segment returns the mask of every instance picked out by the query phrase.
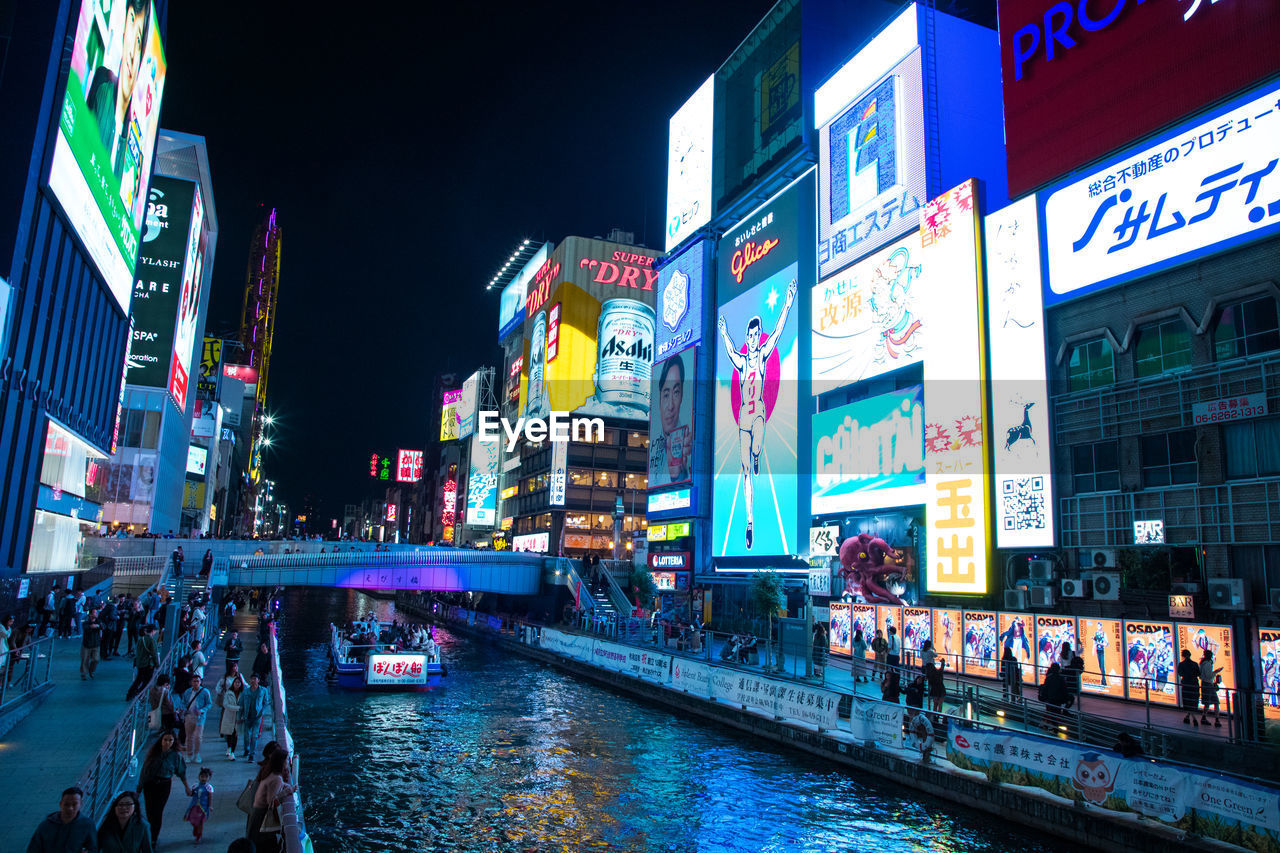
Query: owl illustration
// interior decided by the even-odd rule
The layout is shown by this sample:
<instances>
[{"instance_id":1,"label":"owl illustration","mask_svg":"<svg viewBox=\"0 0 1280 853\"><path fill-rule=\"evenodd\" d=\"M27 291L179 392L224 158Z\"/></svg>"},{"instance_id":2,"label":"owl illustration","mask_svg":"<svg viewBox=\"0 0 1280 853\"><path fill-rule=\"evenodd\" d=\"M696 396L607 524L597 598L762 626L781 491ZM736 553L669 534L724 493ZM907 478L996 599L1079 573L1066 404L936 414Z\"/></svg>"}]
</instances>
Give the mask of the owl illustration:
<instances>
[{"instance_id":1,"label":"owl illustration","mask_svg":"<svg viewBox=\"0 0 1280 853\"><path fill-rule=\"evenodd\" d=\"M1113 771L1097 752L1090 752L1083 755L1077 766L1072 781L1073 787L1082 792L1085 799L1096 804L1103 804L1115 786L1115 777Z\"/></svg>"}]
</instances>

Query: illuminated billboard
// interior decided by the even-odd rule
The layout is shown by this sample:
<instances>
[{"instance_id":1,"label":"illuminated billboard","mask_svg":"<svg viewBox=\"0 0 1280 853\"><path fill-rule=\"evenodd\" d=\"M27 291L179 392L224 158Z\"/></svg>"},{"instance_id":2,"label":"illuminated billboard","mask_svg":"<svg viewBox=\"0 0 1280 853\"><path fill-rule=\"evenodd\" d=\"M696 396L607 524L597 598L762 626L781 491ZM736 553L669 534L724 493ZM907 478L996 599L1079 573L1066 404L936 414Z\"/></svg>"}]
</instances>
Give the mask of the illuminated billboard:
<instances>
[{"instance_id":1,"label":"illuminated billboard","mask_svg":"<svg viewBox=\"0 0 1280 853\"><path fill-rule=\"evenodd\" d=\"M649 436L648 488L652 490L687 482L692 478L694 450L693 429L693 400L695 392L696 349L678 353L655 365Z\"/></svg>"},{"instance_id":2,"label":"illuminated billboard","mask_svg":"<svg viewBox=\"0 0 1280 853\"><path fill-rule=\"evenodd\" d=\"M1025 613L1003 613L998 613L998 646L999 656L1003 657L1004 649L1011 649L1021 668L1022 680L1028 684L1036 684L1033 626L1033 615Z\"/></svg>"},{"instance_id":3,"label":"illuminated billboard","mask_svg":"<svg viewBox=\"0 0 1280 853\"><path fill-rule=\"evenodd\" d=\"M399 449L397 458L396 473L396 481L409 483L421 481L423 474L424 451Z\"/></svg>"},{"instance_id":4,"label":"illuminated billboard","mask_svg":"<svg viewBox=\"0 0 1280 853\"><path fill-rule=\"evenodd\" d=\"M1215 671L1220 670L1216 676L1220 691L1219 697L1223 705L1227 705L1227 696L1234 696L1237 685L1232 644L1232 630L1230 626L1205 624L1177 623L1179 650L1191 651L1193 659L1199 665L1204 658L1204 651L1212 652L1212 667Z\"/></svg>"},{"instance_id":5,"label":"illuminated billboard","mask_svg":"<svg viewBox=\"0 0 1280 853\"><path fill-rule=\"evenodd\" d=\"M1078 626L1080 653L1086 664L1081 678L1082 691L1120 698L1125 696L1125 649L1121 620L1080 617Z\"/></svg>"},{"instance_id":6,"label":"illuminated billboard","mask_svg":"<svg viewBox=\"0 0 1280 853\"><path fill-rule=\"evenodd\" d=\"M196 328L198 323L202 289L204 256L207 246L208 231L204 227L205 209L199 185L196 185L189 233L187 237L185 257L182 274L182 286L178 306L170 368L168 390L179 410L185 413L196 339Z\"/></svg>"},{"instance_id":7,"label":"illuminated billboard","mask_svg":"<svg viewBox=\"0 0 1280 853\"><path fill-rule=\"evenodd\" d=\"M924 388L918 384L906 389L838 407L812 415L814 453L811 492L811 512L816 515L857 510L920 504L926 500L924 453Z\"/></svg>"},{"instance_id":8,"label":"illuminated billboard","mask_svg":"<svg viewBox=\"0 0 1280 853\"><path fill-rule=\"evenodd\" d=\"M1262 627L1259 631L1259 644L1261 667L1261 685L1263 693L1264 712L1267 719L1280 719L1280 629Z\"/></svg>"},{"instance_id":9,"label":"illuminated billboard","mask_svg":"<svg viewBox=\"0 0 1280 853\"><path fill-rule=\"evenodd\" d=\"M477 435L472 437L470 471L468 476L467 495L467 512L466 523L471 526L494 527L497 519L497 480L501 443L497 441L481 442Z\"/></svg>"},{"instance_id":10,"label":"illuminated billboard","mask_svg":"<svg viewBox=\"0 0 1280 853\"><path fill-rule=\"evenodd\" d=\"M693 505L692 488L688 486L659 493L650 493L647 497L647 517L651 519L688 514Z\"/></svg>"},{"instance_id":11,"label":"illuminated billboard","mask_svg":"<svg viewBox=\"0 0 1280 853\"><path fill-rule=\"evenodd\" d=\"M186 473L204 477L206 470L207 458L208 452L206 448L196 445L189 445L186 468Z\"/></svg>"},{"instance_id":12,"label":"illuminated billboard","mask_svg":"<svg viewBox=\"0 0 1280 853\"><path fill-rule=\"evenodd\" d=\"M152 181L130 310L134 326L126 377L128 384L160 388L166 388L170 377L171 355L175 346L175 328L184 276L183 269L191 227L197 185L189 181L157 176Z\"/></svg>"},{"instance_id":13,"label":"illuminated billboard","mask_svg":"<svg viewBox=\"0 0 1280 853\"><path fill-rule=\"evenodd\" d=\"M659 360L699 343L702 338L703 312L703 290L706 272L707 241L699 241L663 267L658 274L656 345L655 358Z\"/></svg>"},{"instance_id":14,"label":"illuminated billboard","mask_svg":"<svg viewBox=\"0 0 1280 853\"><path fill-rule=\"evenodd\" d=\"M925 360L924 373L928 393L925 434L928 493L926 513L927 555L925 578L928 593L987 593L988 586L987 443L986 395L982 333L984 308L981 295L975 184L972 179L929 202L922 216L920 236L930 309L947 321L938 331L938 357Z\"/></svg>"},{"instance_id":15,"label":"illuminated billboard","mask_svg":"<svg viewBox=\"0 0 1280 853\"><path fill-rule=\"evenodd\" d=\"M812 287L812 206L815 182L811 171L752 213L722 237L718 246L717 300L719 304L715 348L713 528L716 532L712 547L714 556L775 555L799 553L801 547L798 517L799 354L800 350L797 296Z\"/></svg>"},{"instance_id":16,"label":"illuminated billboard","mask_svg":"<svg viewBox=\"0 0 1280 853\"><path fill-rule=\"evenodd\" d=\"M443 391L440 433L440 441L450 441L459 438L458 430L460 422L459 409L463 394L462 388Z\"/></svg>"},{"instance_id":17,"label":"illuminated billboard","mask_svg":"<svg viewBox=\"0 0 1280 853\"><path fill-rule=\"evenodd\" d=\"M1058 661L1064 644L1068 644L1073 654L1082 649L1077 633L1076 617L1055 615L1036 615L1035 622L1036 649L1035 653L1036 665L1041 674L1053 664Z\"/></svg>"},{"instance_id":18,"label":"illuminated billboard","mask_svg":"<svg viewBox=\"0 0 1280 853\"><path fill-rule=\"evenodd\" d=\"M709 221L712 211L712 190L714 102L715 79L713 74L672 117L669 124L666 247L669 252L691 234Z\"/></svg>"},{"instance_id":19,"label":"illuminated billboard","mask_svg":"<svg viewBox=\"0 0 1280 853\"><path fill-rule=\"evenodd\" d=\"M550 254L551 244L545 242L500 294L499 325L499 340L506 338L511 332L519 328L525 319L525 303L527 287L535 272L541 268Z\"/></svg>"},{"instance_id":20,"label":"illuminated billboard","mask_svg":"<svg viewBox=\"0 0 1280 853\"><path fill-rule=\"evenodd\" d=\"M818 132L820 171L818 237L819 278L823 278L894 239L918 228L921 209L927 197L926 182L922 64L915 5L909 6L815 93L815 119Z\"/></svg>"},{"instance_id":21,"label":"illuminated billboard","mask_svg":"<svg viewBox=\"0 0 1280 853\"><path fill-rule=\"evenodd\" d=\"M1278 232L1280 228L1280 182L1274 173L1276 140L1280 135L1280 83L1275 83L1160 136L1159 141L1142 146L1044 194L1044 223L1047 283L1043 296L1049 306Z\"/></svg>"},{"instance_id":22,"label":"illuminated billboard","mask_svg":"<svg viewBox=\"0 0 1280 853\"><path fill-rule=\"evenodd\" d=\"M1029 197L986 217L984 230L988 263L987 309L992 417L996 545L1001 548L1048 547L1054 546L1054 495L1051 460L1044 318L1042 299L1038 215L1035 197Z\"/></svg>"},{"instance_id":23,"label":"illuminated billboard","mask_svg":"<svg viewBox=\"0 0 1280 853\"><path fill-rule=\"evenodd\" d=\"M997 650L999 633L997 629L997 616L995 612L963 610L963 670L966 675L979 675L993 678L998 676L998 662L1003 652ZM1029 649L1026 654L1029 658Z\"/></svg>"},{"instance_id":24,"label":"illuminated billboard","mask_svg":"<svg viewBox=\"0 0 1280 853\"><path fill-rule=\"evenodd\" d=\"M842 601L832 601L829 606L829 652L851 656L852 650L852 630L850 604Z\"/></svg>"},{"instance_id":25,"label":"illuminated billboard","mask_svg":"<svg viewBox=\"0 0 1280 853\"><path fill-rule=\"evenodd\" d=\"M70 44L70 64L47 183L118 304L128 314L140 234L144 218L166 71L159 21L150 0L135 0L106 4L83 0L76 18L74 38Z\"/></svg>"},{"instance_id":26,"label":"illuminated billboard","mask_svg":"<svg viewBox=\"0 0 1280 853\"><path fill-rule=\"evenodd\" d=\"M204 337L201 359L197 383L197 392L206 399L213 399L217 391L218 379L221 372L223 339L214 337ZM135 294L135 306L137 297Z\"/></svg>"},{"instance_id":27,"label":"illuminated billboard","mask_svg":"<svg viewBox=\"0 0 1280 853\"><path fill-rule=\"evenodd\" d=\"M962 611L958 609L942 608L933 608L932 613L932 636L935 650L957 674L962 671L963 629Z\"/></svg>"},{"instance_id":28,"label":"illuminated billboard","mask_svg":"<svg viewBox=\"0 0 1280 853\"><path fill-rule=\"evenodd\" d=\"M468 438L475 429L479 396L479 370L465 380L462 387L462 393L458 409L459 424L458 429L458 438Z\"/></svg>"},{"instance_id":29,"label":"illuminated billboard","mask_svg":"<svg viewBox=\"0 0 1280 853\"><path fill-rule=\"evenodd\" d=\"M1174 626L1172 622L1153 622L1125 620L1126 668L1128 699L1149 700L1153 703L1172 705L1177 704L1176 653Z\"/></svg>"}]
</instances>

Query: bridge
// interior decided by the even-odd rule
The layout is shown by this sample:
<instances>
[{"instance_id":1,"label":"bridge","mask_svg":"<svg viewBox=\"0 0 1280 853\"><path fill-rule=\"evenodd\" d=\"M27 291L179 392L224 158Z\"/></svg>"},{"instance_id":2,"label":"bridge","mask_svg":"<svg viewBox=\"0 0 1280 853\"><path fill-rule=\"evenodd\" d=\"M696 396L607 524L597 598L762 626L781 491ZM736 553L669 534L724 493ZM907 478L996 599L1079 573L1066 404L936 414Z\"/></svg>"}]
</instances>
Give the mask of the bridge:
<instances>
[{"instance_id":1,"label":"bridge","mask_svg":"<svg viewBox=\"0 0 1280 853\"><path fill-rule=\"evenodd\" d=\"M548 559L539 554L504 551L485 551L432 546L421 546L413 550L383 551L345 551L314 553L232 555L215 560L211 586L318 586L354 589L459 592L483 592L516 595L537 595Z\"/></svg>"}]
</instances>

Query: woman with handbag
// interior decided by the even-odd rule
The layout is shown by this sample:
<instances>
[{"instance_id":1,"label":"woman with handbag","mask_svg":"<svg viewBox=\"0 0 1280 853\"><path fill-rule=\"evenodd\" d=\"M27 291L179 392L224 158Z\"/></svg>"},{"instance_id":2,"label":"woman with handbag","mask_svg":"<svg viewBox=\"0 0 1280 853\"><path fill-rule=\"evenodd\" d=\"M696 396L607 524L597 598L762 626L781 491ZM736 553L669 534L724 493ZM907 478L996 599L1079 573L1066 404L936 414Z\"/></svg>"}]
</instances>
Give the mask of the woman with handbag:
<instances>
[{"instance_id":1,"label":"woman with handbag","mask_svg":"<svg viewBox=\"0 0 1280 853\"><path fill-rule=\"evenodd\" d=\"M143 796L147 821L150 825L152 846L157 845L166 804L171 792L172 780L175 776L181 779L186 794L190 797L191 787L186 779L186 764L178 750L176 737L173 731L165 730L148 751L141 768L137 792Z\"/></svg>"},{"instance_id":2,"label":"woman with handbag","mask_svg":"<svg viewBox=\"0 0 1280 853\"><path fill-rule=\"evenodd\" d=\"M250 831L249 837L254 843L258 853L279 853L279 834L281 826L278 808L281 801L297 792L298 787L285 782L285 777L288 755L284 749L278 749L269 756L260 772L257 787L254 797L254 807L248 822Z\"/></svg>"},{"instance_id":3,"label":"woman with handbag","mask_svg":"<svg viewBox=\"0 0 1280 853\"><path fill-rule=\"evenodd\" d=\"M156 680L148 695L150 709L148 717L148 727L150 731L171 731L176 730L181 726L172 699L170 679L168 675L162 674Z\"/></svg>"}]
</instances>

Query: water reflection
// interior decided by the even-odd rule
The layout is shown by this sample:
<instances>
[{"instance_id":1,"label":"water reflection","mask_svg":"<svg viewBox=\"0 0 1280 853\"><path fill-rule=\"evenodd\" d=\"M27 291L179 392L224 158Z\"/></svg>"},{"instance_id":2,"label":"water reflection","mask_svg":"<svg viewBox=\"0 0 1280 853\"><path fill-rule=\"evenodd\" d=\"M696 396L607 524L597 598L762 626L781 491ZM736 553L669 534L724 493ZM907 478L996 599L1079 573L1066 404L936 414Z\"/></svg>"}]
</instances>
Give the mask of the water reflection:
<instances>
[{"instance_id":1,"label":"water reflection","mask_svg":"<svg viewBox=\"0 0 1280 853\"><path fill-rule=\"evenodd\" d=\"M1061 850L1050 840L999 828L998 821L844 770L642 704L478 642L436 630L450 673L442 688L420 694L370 694L330 690L325 681L327 624L375 611L384 619L394 616L389 604L350 591L294 592L285 601L283 669L304 777L306 820L318 851L452 850L467 851L705 851L709 853L763 853L767 851L958 851Z\"/></svg>"}]
</instances>

